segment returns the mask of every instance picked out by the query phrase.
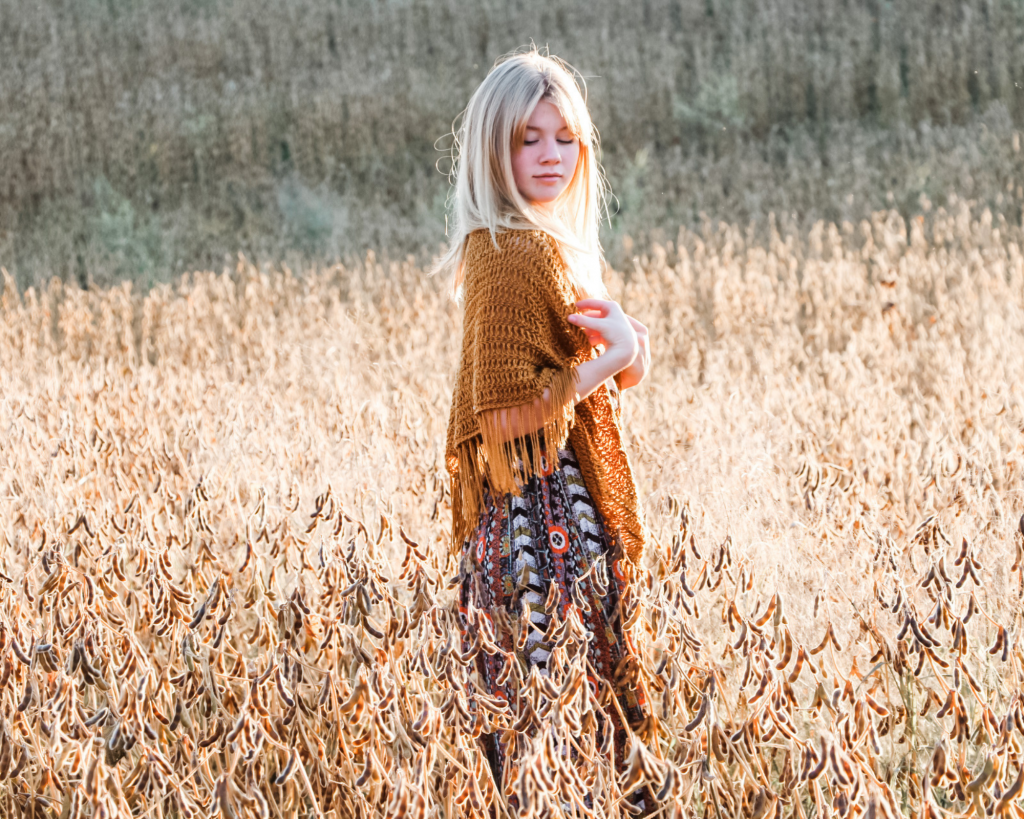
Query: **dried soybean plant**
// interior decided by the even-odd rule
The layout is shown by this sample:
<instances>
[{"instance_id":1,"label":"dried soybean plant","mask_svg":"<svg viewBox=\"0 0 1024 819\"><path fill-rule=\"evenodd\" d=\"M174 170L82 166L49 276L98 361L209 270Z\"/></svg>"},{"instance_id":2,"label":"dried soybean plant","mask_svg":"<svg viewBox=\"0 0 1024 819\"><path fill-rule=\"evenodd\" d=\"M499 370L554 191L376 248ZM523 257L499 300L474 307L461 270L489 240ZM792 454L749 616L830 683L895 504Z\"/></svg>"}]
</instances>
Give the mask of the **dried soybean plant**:
<instances>
[{"instance_id":1,"label":"dried soybean plant","mask_svg":"<svg viewBox=\"0 0 1024 819\"><path fill-rule=\"evenodd\" d=\"M756 244L734 226L711 226L636 258L633 269L609 276L612 293L652 328L657 364L648 383L624 399L652 532L645 584L620 608L643 662L622 664L615 682L641 687L652 707L614 768L608 717L618 705L608 686L591 685L581 620L548 600L550 668L546 676L505 661L516 701L492 698L476 687L476 654L500 654L501 633L525 641L526 620L470 610L471 641L456 629L442 447L458 331L458 313L412 263L267 272L246 263L137 295L131 289L3 291L0 368L0 812L44 816L486 816L499 788L476 746L481 731L505 731L521 761L508 785L530 817L627 815L624 795L646 784L662 816L1020 815L1022 784L1021 629L1024 437L1024 271L1020 230L964 210L907 226L894 214Z\"/></svg>"}]
</instances>

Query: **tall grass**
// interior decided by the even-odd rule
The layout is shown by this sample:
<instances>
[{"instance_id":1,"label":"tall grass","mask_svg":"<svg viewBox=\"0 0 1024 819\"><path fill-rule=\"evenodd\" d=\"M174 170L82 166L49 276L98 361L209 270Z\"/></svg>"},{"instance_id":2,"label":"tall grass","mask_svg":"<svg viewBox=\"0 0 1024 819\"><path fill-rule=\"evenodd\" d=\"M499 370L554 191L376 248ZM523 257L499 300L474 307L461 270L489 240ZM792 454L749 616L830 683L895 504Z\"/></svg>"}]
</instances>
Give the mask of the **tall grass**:
<instances>
[{"instance_id":1,"label":"tall grass","mask_svg":"<svg viewBox=\"0 0 1024 819\"><path fill-rule=\"evenodd\" d=\"M545 680L511 670L516 696L506 704L472 688L474 653L492 648L483 615L473 642L455 639L443 440L459 338L459 313L418 266L405 263L261 270L244 261L142 292L128 284L87 291L55 281L22 293L8 280L0 298L0 762L0 804L7 815L307 817L480 817L497 790L473 740L479 731L526 725L521 773L509 784L535 816L570 816L589 792L597 818L621 815L617 799L643 781L659 792L662 817L743 817L1020 816L1024 776L1021 621L1024 492L1024 230L963 203L908 222L893 210L849 226L821 222L802 234L770 230L763 241L729 224L681 232L610 278L611 293L650 327L655 363L649 382L623 396L629 441L654 537L645 559L653 581L627 609L643 661L634 671L654 713L631 737L626 768L613 771L597 730L614 706L610 687L591 692L579 651L585 637L567 615Z\"/></svg>"}]
</instances>

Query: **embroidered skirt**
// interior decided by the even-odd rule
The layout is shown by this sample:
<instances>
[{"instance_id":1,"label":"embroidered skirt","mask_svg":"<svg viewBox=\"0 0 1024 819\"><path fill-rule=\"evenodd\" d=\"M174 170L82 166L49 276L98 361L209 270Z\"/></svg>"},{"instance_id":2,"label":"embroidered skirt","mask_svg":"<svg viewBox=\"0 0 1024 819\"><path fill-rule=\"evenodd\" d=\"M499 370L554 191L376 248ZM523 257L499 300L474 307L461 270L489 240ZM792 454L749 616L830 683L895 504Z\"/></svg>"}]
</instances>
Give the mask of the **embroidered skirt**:
<instances>
[{"instance_id":1,"label":"embroidered skirt","mask_svg":"<svg viewBox=\"0 0 1024 819\"><path fill-rule=\"evenodd\" d=\"M522 713L517 684L506 665L515 661L520 679L526 679L533 668L546 677L556 641L547 641L552 610L562 620L578 616L585 632L588 681L596 698L616 696L619 708L608 699L597 725L598 745L609 746L603 732L611 730L616 774L622 774L629 741L619 711L634 728L642 721L647 707L640 689L614 685L616 671L625 653L621 630L619 600L625 586L616 562L622 547L608 534L580 473L574 453L569 448L558 450L558 460L524 486L520 497L509 494L495 500L486 491L483 510L473 537L463 544L459 578L459 618L463 631L463 652L474 642L481 612L485 613L499 651L491 654L481 649L476 655L476 666L484 693L509 704L515 721ZM505 792L510 808L519 808L515 785L519 751L507 732L481 733L481 740L500 792ZM649 791L646 805L642 789L626 798L645 814L652 809ZM523 605L528 605L531 628L524 628ZM592 807L589 793L584 804Z\"/></svg>"}]
</instances>

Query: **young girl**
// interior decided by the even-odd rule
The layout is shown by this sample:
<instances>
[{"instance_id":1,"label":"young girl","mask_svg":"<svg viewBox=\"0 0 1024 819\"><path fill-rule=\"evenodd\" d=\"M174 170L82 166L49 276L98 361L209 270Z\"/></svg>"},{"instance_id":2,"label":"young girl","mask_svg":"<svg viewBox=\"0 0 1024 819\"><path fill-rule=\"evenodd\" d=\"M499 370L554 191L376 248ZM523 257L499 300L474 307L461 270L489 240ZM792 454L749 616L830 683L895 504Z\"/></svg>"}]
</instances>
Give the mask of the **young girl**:
<instances>
[{"instance_id":1,"label":"young girl","mask_svg":"<svg viewBox=\"0 0 1024 819\"><path fill-rule=\"evenodd\" d=\"M642 514L630 466L620 438L618 392L642 382L650 364L646 328L606 297L597 229L604 188L595 154L596 135L575 77L561 61L532 51L500 59L471 98L458 134L453 236L439 269L447 272L465 307L464 339L448 427L446 461L452 479L454 547L461 546L459 614L466 647L478 640L477 666L488 697L509 706L513 724L525 724L523 688L534 667L560 687L570 659L583 663L597 709L599 745L608 749L606 733L612 733L616 770L621 772L630 737L622 717L636 728L648 710L631 636L621 625L636 611L644 538ZM481 735L496 781L513 807L526 796L517 761L530 745L521 731ZM630 797L635 809L651 810L640 791Z\"/></svg>"}]
</instances>

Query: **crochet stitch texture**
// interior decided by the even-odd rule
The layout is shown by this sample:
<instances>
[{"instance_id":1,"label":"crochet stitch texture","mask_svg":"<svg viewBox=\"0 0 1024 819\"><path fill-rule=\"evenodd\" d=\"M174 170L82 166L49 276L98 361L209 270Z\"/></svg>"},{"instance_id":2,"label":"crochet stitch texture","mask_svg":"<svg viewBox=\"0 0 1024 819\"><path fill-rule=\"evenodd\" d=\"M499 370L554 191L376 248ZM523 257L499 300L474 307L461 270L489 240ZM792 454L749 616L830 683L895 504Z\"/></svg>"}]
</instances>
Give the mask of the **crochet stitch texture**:
<instances>
[{"instance_id":1,"label":"crochet stitch texture","mask_svg":"<svg viewBox=\"0 0 1024 819\"><path fill-rule=\"evenodd\" d=\"M639 567L645 543L643 516L634 477L621 437L621 418L605 384L576 404L575 366L595 355L583 331L566 320L575 310L576 296L555 241L541 230L507 230L492 237L488 230L477 230L466 237L464 279L464 337L447 432L446 464L452 480L453 514L452 544L454 549L474 532L483 502L485 481L493 494L520 493L520 486L531 476L548 471L542 447L551 451L569 441L576 455L585 482L613 538L616 534L629 563ZM535 430L511 442L501 439L498 411L530 404L549 388L552 417L524 417L523 428Z\"/></svg>"}]
</instances>

